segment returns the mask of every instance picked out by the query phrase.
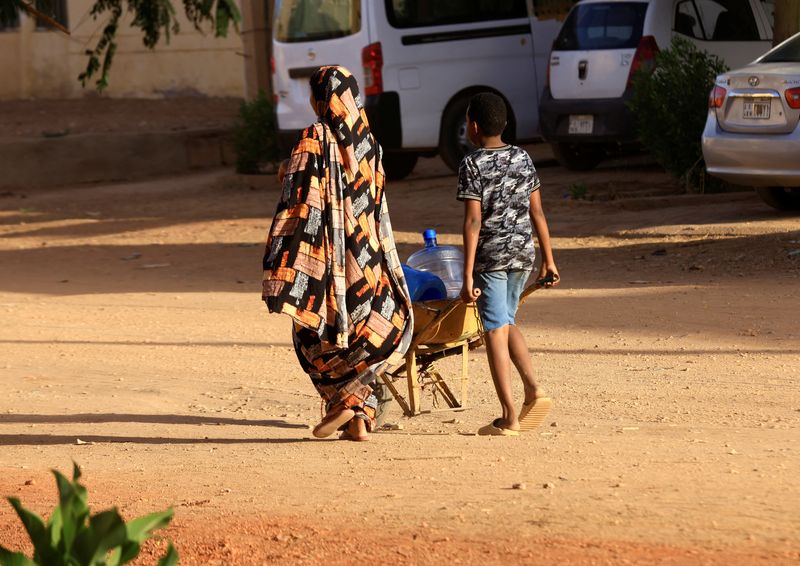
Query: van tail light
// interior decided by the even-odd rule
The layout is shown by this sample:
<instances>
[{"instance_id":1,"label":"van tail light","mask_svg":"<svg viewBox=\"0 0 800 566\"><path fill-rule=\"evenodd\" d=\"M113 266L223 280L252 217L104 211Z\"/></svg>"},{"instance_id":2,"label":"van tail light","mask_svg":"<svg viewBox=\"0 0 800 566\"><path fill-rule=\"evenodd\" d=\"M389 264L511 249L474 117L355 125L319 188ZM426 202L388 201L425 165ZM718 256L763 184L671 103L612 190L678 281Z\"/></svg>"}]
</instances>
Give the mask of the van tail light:
<instances>
[{"instance_id":1,"label":"van tail light","mask_svg":"<svg viewBox=\"0 0 800 566\"><path fill-rule=\"evenodd\" d=\"M381 94L383 90L382 73L383 61L381 43L377 42L367 45L362 51L362 62L364 70L364 92L366 96Z\"/></svg>"},{"instance_id":2,"label":"van tail light","mask_svg":"<svg viewBox=\"0 0 800 566\"><path fill-rule=\"evenodd\" d=\"M713 109L722 107L727 93L726 89L720 86L715 85L710 94L709 99L709 108Z\"/></svg>"},{"instance_id":3,"label":"van tail light","mask_svg":"<svg viewBox=\"0 0 800 566\"><path fill-rule=\"evenodd\" d=\"M270 56L270 70L272 79L271 82L273 89L274 89L276 81L275 82L276 72L276 65L274 56ZM273 104L277 105L279 101L279 97L277 93L273 91L272 99L273 97Z\"/></svg>"},{"instance_id":4,"label":"van tail light","mask_svg":"<svg viewBox=\"0 0 800 566\"><path fill-rule=\"evenodd\" d=\"M793 109L800 109L800 87L785 90L785 97L789 106Z\"/></svg>"},{"instance_id":5,"label":"van tail light","mask_svg":"<svg viewBox=\"0 0 800 566\"><path fill-rule=\"evenodd\" d=\"M640 40L632 61L628 79L628 86L630 86L634 76L639 70L648 71L652 71L655 66L655 60L659 50L656 40L653 36L643 36Z\"/></svg>"}]
</instances>

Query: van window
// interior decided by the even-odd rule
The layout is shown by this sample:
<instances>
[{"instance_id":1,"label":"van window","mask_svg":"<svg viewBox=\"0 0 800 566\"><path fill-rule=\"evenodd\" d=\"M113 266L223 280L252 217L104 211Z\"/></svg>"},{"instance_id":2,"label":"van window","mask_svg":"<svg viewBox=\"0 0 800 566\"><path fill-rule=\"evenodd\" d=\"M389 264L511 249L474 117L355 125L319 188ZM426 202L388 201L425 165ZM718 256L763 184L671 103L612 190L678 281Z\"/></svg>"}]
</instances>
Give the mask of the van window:
<instances>
[{"instance_id":1,"label":"van window","mask_svg":"<svg viewBox=\"0 0 800 566\"><path fill-rule=\"evenodd\" d=\"M578 4L569 14L554 44L554 49L563 51L576 50L591 50L636 48L642 35L642 30L648 4L640 2L609 2L604 3Z\"/></svg>"},{"instance_id":2,"label":"van window","mask_svg":"<svg viewBox=\"0 0 800 566\"><path fill-rule=\"evenodd\" d=\"M463 0L385 0L387 16L391 25L397 28L406 28L468 23L480 23L485 21L522 18L528 17L526 0L475 0L467 2Z\"/></svg>"},{"instance_id":3,"label":"van window","mask_svg":"<svg viewBox=\"0 0 800 566\"><path fill-rule=\"evenodd\" d=\"M760 37L755 19L750 5L749 0L694 0L699 12L707 40L716 41L760 41Z\"/></svg>"},{"instance_id":4,"label":"van window","mask_svg":"<svg viewBox=\"0 0 800 566\"><path fill-rule=\"evenodd\" d=\"M360 0L293 0L282 0L276 10L278 17L276 21L275 34L278 42L300 42L324 40L347 36L357 33L361 28Z\"/></svg>"},{"instance_id":5,"label":"van window","mask_svg":"<svg viewBox=\"0 0 800 566\"><path fill-rule=\"evenodd\" d=\"M694 4L692 0L684 0L677 5L673 29L676 32L688 37L696 39L704 39L700 24L700 20Z\"/></svg>"}]
</instances>

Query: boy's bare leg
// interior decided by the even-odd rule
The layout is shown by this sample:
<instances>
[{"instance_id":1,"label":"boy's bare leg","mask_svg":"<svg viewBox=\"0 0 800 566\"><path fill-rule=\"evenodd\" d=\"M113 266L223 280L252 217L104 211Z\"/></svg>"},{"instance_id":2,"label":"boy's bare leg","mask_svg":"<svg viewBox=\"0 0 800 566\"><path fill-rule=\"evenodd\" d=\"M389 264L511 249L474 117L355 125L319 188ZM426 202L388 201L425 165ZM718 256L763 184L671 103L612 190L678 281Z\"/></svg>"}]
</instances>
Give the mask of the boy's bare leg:
<instances>
[{"instance_id":1,"label":"boy's bare leg","mask_svg":"<svg viewBox=\"0 0 800 566\"><path fill-rule=\"evenodd\" d=\"M486 332L485 336L489 365L493 381L502 409L502 427L513 430L519 430L518 416L514 406L511 385L511 362L509 352L509 324L502 327Z\"/></svg>"},{"instance_id":2,"label":"boy's bare leg","mask_svg":"<svg viewBox=\"0 0 800 566\"><path fill-rule=\"evenodd\" d=\"M534 367L526 344L523 335L515 325L508 325L509 330L508 347L511 360L519 373L524 385L525 396L524 403L529 404L533 402L537 396L537 385L534 378Z\"/></svg>"}]
</instances>

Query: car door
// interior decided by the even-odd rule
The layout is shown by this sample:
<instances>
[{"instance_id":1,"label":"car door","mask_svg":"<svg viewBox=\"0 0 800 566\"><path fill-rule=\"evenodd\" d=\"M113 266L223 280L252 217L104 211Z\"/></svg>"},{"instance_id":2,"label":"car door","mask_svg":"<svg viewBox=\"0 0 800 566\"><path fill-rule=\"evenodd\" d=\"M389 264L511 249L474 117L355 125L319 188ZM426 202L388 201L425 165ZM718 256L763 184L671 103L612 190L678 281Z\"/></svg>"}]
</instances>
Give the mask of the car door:
<instances>
[{"instance_id":1,"label":"car door","mask_svg":"<svg viewBox=\"0 0 800 566\"><path fill-rule=\"evenodd\" d=\"M274 89L277 99L276 113L280 130L302 129L315 120L310 106L308 81L312 73L322 65L341 65L350 70L361 85L363 84L362 49L369 44L366 14L361 13L369 3L358 0L280 0L276 3L273 35Z\"/></svg>"},{"instance_id":2,"label":"car door","mask_svg":"<svg viewBox=\"0 0 800 566\"><path fill-rule=\"evenodd\" d=\"M755 11L751 0L679 0L675 6L673 22L673 33L689 39L700 49L721 57L730 68L740 67L754 60L769 49L771 45L761 20L761 14Z\"/></svg>"}]
</instances>

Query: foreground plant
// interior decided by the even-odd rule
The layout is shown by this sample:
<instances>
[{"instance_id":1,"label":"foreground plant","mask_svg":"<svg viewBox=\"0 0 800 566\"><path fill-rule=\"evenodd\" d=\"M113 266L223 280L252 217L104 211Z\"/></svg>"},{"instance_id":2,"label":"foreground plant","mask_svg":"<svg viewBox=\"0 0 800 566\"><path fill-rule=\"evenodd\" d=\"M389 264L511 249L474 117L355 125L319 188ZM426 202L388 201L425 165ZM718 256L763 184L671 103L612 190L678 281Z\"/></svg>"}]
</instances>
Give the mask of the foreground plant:
<instances>
[{"instance_id":1,"label":"foreground plant","mask_svg":"<svg viewBox=\"0 0 800 566\"><path fill-rule=\"evenodd\" d=\"M150 537L153 531L167 526L173 517L173 509L147 515L126 523L116 508L91 515L87 502L87 489L77 481L82 477L79 465L74 464L72 481L53 469L59 493L59 502L46 522L36 514L24 508L18 498L12 497L7 498L21 519L34 547L34 554L32 560L21 553L10 551L0 545L0 566L116 566L130 562L139 554L143 541ZM158 562L158 566L171 566L178 563L178 555L171 542L166 553Z\"/></svg>"}]
</instances>

